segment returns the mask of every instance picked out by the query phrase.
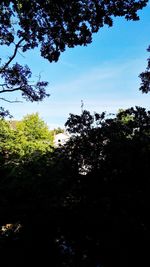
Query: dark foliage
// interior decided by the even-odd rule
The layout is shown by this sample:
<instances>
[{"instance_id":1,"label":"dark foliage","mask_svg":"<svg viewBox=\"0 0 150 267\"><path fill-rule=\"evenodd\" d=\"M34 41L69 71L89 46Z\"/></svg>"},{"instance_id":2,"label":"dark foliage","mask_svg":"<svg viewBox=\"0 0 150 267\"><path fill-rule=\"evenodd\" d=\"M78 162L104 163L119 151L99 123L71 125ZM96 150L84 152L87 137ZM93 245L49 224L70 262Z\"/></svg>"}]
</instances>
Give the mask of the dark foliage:
<instances>
[{"instance_id":1,"label":"dark foliage","mask_svg":"<svg viewBox=\"0 0 150 267\"><path fill-rule=\"evenodd\" d=\"M126 1L97 1L93 0L83 1L71 1L66 0L56 1L43 1L39 0L35 1L23 1L25 0L16 1L10 0L12 1L2 1L1 8L1 17L0 26L1 44L10 45L14 40L14 23L12 23L15 19L20 26L16 33L19 38L23 39L22 50L25 51L40 46L41 51L41 55L51 61L57 61L59 57L60 53L64 51L66 47L73 47L77 45L85 45L91 42L92 38L92 33L97 31L106 24L111 27L113 23L113 16L123 16L128 20L138 20L137 11L143 8L147 4L148 0L132 1L134 0Z\"/></svg>"},{"instance_id":2,"label":"dark foliage","mask_svg":"<svg viewBox=\"0 0 150 267\"><path fill-rule=\"evenodd\" d=\"M0 118L8 117L11 118L12 117L9 111L4 109L3 107L0 107Z\"/></svg>"},{"instance_id":3,"label":"dark foliage","mask_svg":"<svg viewBox=\"0 0 150 267\"><path fill-rule=\"evenodd\" d=\"M150 58L148 58L148 64L145 72L142 72L139 77L140 77L142 82L140 88L140 90L144 93L148 93L150 90ZM150 51L150 45L147 50L149 53Z\"/></svg>"},{"instance_id":4,"label":"dark foliage","mask_svg":"<svg viewBox=\"0 0 150 267\"><path fill-rule=\"evenodd\" d=\"M150 239L150 223L149 219L150 199L149 195L150 185L149 177L150 155L150 111L146 111L144 108L136 107L118 113L116 117L106 117L105 113L92 115L87 111L83 111L81 116L71 115L66 124L72 135L71 139L66 145L46 155L34 155L17 165L10 159L1 155L1 164L0 201L1 223L8 222L21 222L24 227L17 242L11 237L5 239L6 245L10 244L10 252L14 248L20 249L20 256L14 257L15 261L19 264L19 259L24 257L24 264L31 262L46 266L47 261L52 266L86 267L91 266L117 267L124 266L143 266L150 263L147 243ZM4 243L0 242L0 246L4 249Z\"/></svg>"},{"instance_id":5,"label":"dark foliage","mask_svg":"<svg viewBox=\"0 0 150 267\"><path fill-rule=\"evenodd\" d=\"M112 26L114 17L121 16L125 17L126 20L138 20L139 18L137 12L147 5L148 0L141 0L137 1L133 0L127 1L111 1L105 0L101 1L93 0L71 1L65 0L57 1L50 0L46 1L36 0L31 1L27 0L6 0L1 2L0 9L0 45L10 47L13 51L7 62L4 62L3 57L1 60L0 75L3 81L0 85L0 93L10 93L16 91L21 91L22 95L26 100L35 101L41 101L48 95L45 90L48 84L48 83L39 80L36 84L31 82L31 71L28 66L22 66L17 63L13 63L19 50L24 53L25 51L39 47L41 56L52 62L58 61L60 54L66 50L66 48L74 47L78 45L87 45L92 42L92 34L96 32L105 25ZM142 83L141 90L147 93L149 84L148 73L146 72L145 74L141 74ZM9 102L8 98L0 98Z\"/></svg>"}]
</instances>

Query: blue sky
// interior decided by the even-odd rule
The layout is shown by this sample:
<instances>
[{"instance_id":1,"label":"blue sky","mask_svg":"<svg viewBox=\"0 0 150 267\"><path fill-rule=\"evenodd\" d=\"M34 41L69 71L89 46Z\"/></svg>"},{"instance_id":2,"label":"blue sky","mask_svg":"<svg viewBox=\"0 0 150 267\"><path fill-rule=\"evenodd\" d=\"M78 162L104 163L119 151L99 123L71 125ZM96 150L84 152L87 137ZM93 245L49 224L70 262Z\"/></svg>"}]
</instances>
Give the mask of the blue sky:
<instances>
[{"instance_id":1,"label":"blue sky","mask_svg":"<svg viewBox=\"0 0 150 267\"><path fill-rule=\"evenodd\" d=\"M38 112L41 118L48 124L51 129L60 125L62 128L70 113L80 114L81 110L81 99L84 103L84 108L91 111L101 112L103 111L116 113L119 108L128 108L136 105L145 107L149 109L150 99L150 94L142 94L138 89L140 85L140 80L138 76L141 72L145 70L147 63L147 59L149 55L146 50L150 42L150 4L146 8L139 12L141 20L136 22L131 21L127 22L122 18L115 19L114 26L110 28L105 27L93 36L93 43L85 47L78 47L71 49L67 49L61 56L59 62L55 63L51 63L41 58L37 50L30 51L22 56L18 55L18 62L29 65L33 73L33 81L40 74L43 80L49 81L48 92L52 95L40 103L33 103L27 102L12 104L0 101L0 105L4 106L9 109L15 119L21 119L24 115ZM11 94L9 98L14 99L19 95ZM4 57L9 57L11 51L8 50Z\"/></svg>"}]
</instances>

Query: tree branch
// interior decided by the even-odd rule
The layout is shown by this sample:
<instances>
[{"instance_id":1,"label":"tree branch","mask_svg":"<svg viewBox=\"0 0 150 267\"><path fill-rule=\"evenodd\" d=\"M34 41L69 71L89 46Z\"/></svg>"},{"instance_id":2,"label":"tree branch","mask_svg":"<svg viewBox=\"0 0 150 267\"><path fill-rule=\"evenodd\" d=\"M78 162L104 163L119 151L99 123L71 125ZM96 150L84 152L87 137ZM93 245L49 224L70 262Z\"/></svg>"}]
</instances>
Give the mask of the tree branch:
<instances>
[{"instance_id":1,"label":"tree branch","mask_svg":"<svg viewBox=\"0 0 150 267\"><path fill-rule=\"evenodd\" d=\"M18 47L19 48L21 43L24 39L25 38L21 38L19 42L16 44L15 45L14 53L13 54L5 64L1 69L0 67L0 73L4 73L3 72L13 60L15 57L18 51Z\"/></svg>"},{"instance_id":2,"label":"tree branch","mask_svg":"<svg viewBox=\"0 0 150 267\"><path fill-rule=\"evenodd\" d=\"M14 100L14 101L9 100L4 98L0 98L0 100L7 101L5 102L12 103L23 103L23 101Z\"/></svg>"},{"instance_id":3,"label":"tree branch","mask_svg":"<svg viewBox=\"0 0 150 267\"><path fill-rule=\"evenodd\" d=\"M17 88L10 89L6 89L0 90L0 93L11 92L19 90L22 90L21 87L17 87Z\"/></svg>"}]
</instances>

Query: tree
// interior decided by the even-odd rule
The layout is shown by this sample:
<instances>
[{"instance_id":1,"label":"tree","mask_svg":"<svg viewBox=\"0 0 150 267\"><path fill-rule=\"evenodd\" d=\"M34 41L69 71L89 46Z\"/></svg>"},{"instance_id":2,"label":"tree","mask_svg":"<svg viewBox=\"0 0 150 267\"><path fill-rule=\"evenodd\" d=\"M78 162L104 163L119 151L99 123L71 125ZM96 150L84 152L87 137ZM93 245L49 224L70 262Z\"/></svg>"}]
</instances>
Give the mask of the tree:
<instances>
[{"instance_id":1,"label":"tree","mask_svg":"<svg viewBox=\"0 0 150 267\"><path fill-rule=\"evenodd\" d=\"M73 253L66 252L65 262L67 266L74 266L74 261L79 260L81 266L116 266L131 266L136 265L140 266L150 260L146 241L150 242L150 235L149 218L147 212L150 207L150 200L149 195L150 183L148 174L150 161L150 112L140 107L120 111L116 116L107 118L104 114L97 114L92 115L87 111L83 111L80 116L71 114L66 124L68 131L72 133L72 138L66 145L66 154L73 163L71 167L78 166L80 168L84 163L89 166L88 172L84 175L76 175L71 202L67 201L75 212L73 220L68 223L63 234L64 238L69 244L72 249Z\"/></svg>"},{"instance_id":2,"label":"tree","mask_svg":"<svg viewBox=\"0 0 150 267\"><path fill-rule=\"evenodd\" d=\"M124 110L120 110L115 117L106 117L105 113L100 114L96 113L93 116L90 112L85 110L79 115L70 114L70 116L67 121L65 125L68 132L71 133L71 137L65 146L68 157L70 157L79 170L81 170L87 167L87 172L95 171L100 169L104 162L108 164L109 161L111 165L114 169L116 158L121 166L120 158L120 150L122 149L122 155L125 155L125 151L123 148L130 149L130 145L135 142L139 143L143 142L143 151L144 149L144 140L147 146L150 135L150 112L141 107L137 107ZM114 153L114 156L111 155L109 159L109 154ZM125 167L126 162L122 162ZM110 166L107 167L110 169Z\"/></svg>"},{"instance_id":3,"label":"tree","mask_svg":"<svg viewBox=\"0 0 150 267\"><path fill-rule=\"evenodd\" d=\"M47 176L51 174L48 170L50 164L51 166L53 162L52 158L53 148L53 132L49 131L48 127L45 122L41 119L37 113L35 114L27 115L20 121L7 121L4 119L0 119L0 196L0 209L5 209L6 213L4 212L6 216L8 209L11 214L11 202L18 206L21 202L25 203L28 198L32 198L32 193L37 194L37 191L40 191L40 184L44 189L41 189L42 193L38 195L42 194L45 189L43 185L44 183L48 184L48 180ZM14 215L15 217L15 210Z\"/></svg>"},{"instance_id":4,"label":"tree","mask_svg":"<svg viewBox=\"0 0 150 267\"><path fill-rule=\"evenodd\" d=\"M31 141L50 140L51 146L52 144L53 138L51 133L48 128L48 127L44 121L39 117L38 113L33 114L27 115L22 119L22 120L16 123L16 130L22 132L22 134L26 137L28 141Z\"/></svg>"},{"instance_id":5,"label":"tree","mask_svg":"<svg viewBox=\"0 0 150 267\"><path fill-rule=\"evenodd\" d=\"M13 162L17 162L21 160L31 160L33 157L35 161L35 159L39 154L43 154L47 152L52 150L54 137L52 131L49 131L48 127L42 119L40 119L38 113L35 114L27 115L20 121L7 121L3 119L0 120L0 152L5 155L7 153L7 161Z\"/></svg>"},{"instance_id":6,"label":"tree","mask_svg":"<svg viewBox=\"0 0 150 267\"><path fill-rule=\"evenodd\" d=\"M149 253L147 244L150 239L150 225L149 221L150 197L149 193L150 187L149 177L150 155L150 111L137 107L119 111L116 116L106 117L105 113L92 115L87 111L83 111L80 116L71 114L66 125L68 130L72 135L71 139L62 149L58 148L53 153L49 152L28 160L28 154L26 161L18 168L17 172L9 174L1 183L0 190L1 210L1 221L4 216L9 221L20 221L24 224L23 233L19 242L19 251L24 250L26 262L38 263L41 259L41 265L47 261L54 262L53 266L68 266L72 267L99 266L109 267L144 266L149 262ZM76 167L80 166L83 161L90 165L90 171L85 175L81 175ZM12 241L12 245L8 246L4 254L9 252L18 241ZM5 262L14 260L10 257L5 257ZM29 253L29 243L32 248L32 254ZM17 258L15 262L18 262L18 256L15 252ZM49 254L49 250L54 253Z\"/></svg>"},{"instance_id":7,"label":"tree","mask_svg":"<svg viewBox=\"0 0 150 267\"><path fill-rule=\"evenodd\" d=\"M140 90L144 93L148 93L150 90L150 58L148 58L148 64L145 72L142 72L139 77L140 77L142 82L141 83ZM149 53L150 51L150 45L147 50Z\"/></svg>"},{"instance_id":8,"label":"tree","mask_svg":"<svg viewBox=\"0 0 150 267\"><path fill-rule=\"evenodd\" d=\"M54 135L61 133L64 133L65 130L60 127L56 128L53 130Z\"/></svg>"},{"instance_id":9,"label":"tree","mask_svg":"<svg viewBox=\"0 0 150 267\"><path fill-rule=\"evenodd\" d=\"M33 84L31 81L31 77L32 73L28 66L21 66L18 62L14 63L16 56L19 51L23 52L39 47L40 49L41 56L51 62L58 60L61 53L64 52L67 47L74 47L78 45L86 45L92 42L92 34L96 32L105 25L112 26L113 24L113 17L124 16L126 20L137 20L140 18L136 12L146 6L149 0L111 1L105 0L101 1L93 0L71 1L71 5L69 0L54 1L48 0L47 1L35 0L31 1L27 0L5 0L1 2L0 11L0 46L9 47L13 50L12 54L6 62L2 59L1 60L0 74L2 81L0 85L1 88L0 93L10 93L16 91L20 91L24 99L31 101L41 101L48 95L45 90L48 84L49 83L39 80ZM8 113L1 109L1 115L4 115ZM3 97L1 99L8 101L10 101ZM142 89L143 92L147 90Z\"/></svg>"},{"instance_id":10,"label":"tree","mask_svg":"<svg viewBox=\"0 0 150 267\"><path fill-rule=\"evenodd\" d=\"M14 130L15 139L14 140L14 148L16 145L16 147L20 146L20 148L25 158L27 157L27 155L32 158L33 154L34 153L38 153L38 150L40 153L44 153L47 151L51 150L53 145L53 132L49 131L48 127L44 121L40 118L39 117L38 112L34 114L26 115L22 120L17 122L16 124L16 128Z\"/></svg>"},{"instance_id":11,"label":"tree","mask_svg":"<svg viewBox=\"0 0 150 267\"><path fill-rule=\"evenodd\" d=\"M8 156L8 152L10 147L12 146L14 138L14 133L11 128L9 122L3 119L0 119L0 152L3 156L7 158Z\"/></svg>"}]
</instances>

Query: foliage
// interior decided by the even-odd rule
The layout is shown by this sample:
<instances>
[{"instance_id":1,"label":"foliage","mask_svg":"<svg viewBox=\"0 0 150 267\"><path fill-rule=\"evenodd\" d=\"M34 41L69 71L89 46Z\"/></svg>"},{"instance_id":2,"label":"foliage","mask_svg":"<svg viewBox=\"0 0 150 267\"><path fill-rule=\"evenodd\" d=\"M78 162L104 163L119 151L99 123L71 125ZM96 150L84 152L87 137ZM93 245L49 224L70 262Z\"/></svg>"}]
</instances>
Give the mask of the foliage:
<instances>
[{"instance_id":1,"label":"foliage","mask_svg":"<svg viewBox=\"0 0 150 267\"><path fill-rule=\"evenodd\" d=\"M1 118L0 124L1 128L0 137L0 149L1 151L5 151L5 153L11 157L14 155L14 157L20 158L25 157L25 158L33 154L34 153L38 154L39 153L46 153L46 151L48 151L52 149L53 141L53 133L49 131L48 127L44 122L41 118L40 120L38 113L34 114L33 114L25 116L22 121L15 121L15 124L11 121L9 122L2 119Z\"/></svg>"},{"instance_id":2,"label":"foliage","mask_svg":"<svg viewBox=\"0 0 150 267\"><path fill-rule=\"evenodd\" d=\"M25 135L28 141L45 140L51 139L51 145L52 143L52 136L48 128L48 127L42 119L40 119L38 113L35 114L27 115L23 118L23 120L19 122L18 122L16 126L16 130L21 132L24 136Z\"/></svg>"},{"instance_id":3,"label":"foliage","mask_svg":"<svg viewBox=\"0 0 150 267\"><path fill-rule=\"evenodd\" d=\"M21 66L18 62L14 62L16 56L19 51L23 52L39 47L41 56L51 62L58 61L60 54L66 50L66 48L74 47L78 45L86 45L92 42L92 34L96 32L105 25L112 26L114 17L122 16L127 20L138 20L139 18L137 12L148 4L148 0L141 0L137 1L133 0L127 1L97 1L93 0L71 1L66 0L58 1L46 0L48 1L35 0L31 1L21 0L7 0L1 2L0 11L0 46L9 47L13 50L12 54L5 63L3 58L1 61L0 74L2 81L0 85L0 93L8 93L16 91L20 91L24 99L31 101L41 101L48 95L45 90L48 85L47 81L41 81L40 77L36 83L33 83L31 79L32 73L28 66ZM148 75L146 71L146 74L141 74L142 82L141 90L145 92L149 91L148 83L149 81L147 78L147 85L144 81L144 77ZM1 115L7 115L8 112L2 110ZM2 97L1 99L9 102L9 100Z\"/></svg>"},{"instance_id":4,"label":"foliage","mask_svg":"<svg viewBox=\"0 0 150 267\"><path fill-rule=\"evenodd\" d=\"M139 77L140 77L142 82L141 83L140 90L144 93L148 93L150 90L150 58L148 58L148 64L145 72L142 72ZM149 53L150 51L150 45L147 50Z\"/></svg>"},{"instance_id":5,"label":"foliage","mask_svg":"<svg viewBox=\"0 0 150 267\"><path fill-rule=\"evenodd\" d=\"M6 110L2 107L0 107L0 118L3 118L8 116L10 118L13 116L8 112L10 111Z\"/></svg>"},{"instance_id":6,"label":"foliage","mask_svg":"<svg viewBox=\"0 0 150 267\"><path fill-rule=\"evenodd\" d=\"M53 130L54 134L55 135L60 133L64 133L64 129L63 129L60 127L57 128Z\"/></svg>"},{"instance_id":7,"label":"foliage","mask_svg":"<svg viewBox=\"0 0 150 267\"><path fill-rule=\"evenodd\" d=\"M107 118L104 113L91 115L88 111L83 111L80 116L71 114L66 124L69 130L73 135L70 141L66 145L66 153L72 164L73 168L78 168L78 173L85 174L76 176L74 183L71 200L68 200L68 205L71 205L76 212L72 213L73 219L69 221L65 229L65 239L69 244L72 250L72 254L67 251L65 256L66 266L72 259L71 267L78 258L81 266L92 266L96 265L109 266L130 266L137 265L139 266L148 260L148 253L145 242L150 239L149 231L150 231L147 211L150 207L149 191L150 187L149 176L148 177L150 162L150 112L140 107L120 111L114 118L110 117ZM81 167L84 173L81 172Z\"/></svg>"},{"instance_id":8,"label":"foliage","mask_svg":"<svg viewBox=\"0 0 150 267\"><path fill-rule=\"evenodd\" d=\"M1 45L5 44L9 46L15 40L14 31L18 38L22 40L22 52L40 46L41 55L51 61L57 61L60 53L64 51L66 47L73 47L77 45L85 45L91 42L92 33L97 31L105 25L112 26L113 22L112 16L123 16L128 20L139 20L137 13L138 10L143 8L147 4L148 0L136 1L112 1L88 1L72 1L70 6L70 1L67 0L63 1L51 1L41 2L40 0L31 2L22 0L16 2L12 0L10 1L3 1L1 7ZM16 31L15 24L11 22L17 19L19 27Z\"/></svg>"},{"instance_id":9,"label":"foliage","mask_svg":"<svg viewBox=\"0 0 150 267\"><path fill-rule=\"evenodd\" d=\"M71 139L65 146L46 153L33 154L27 154L26 159L18 164L14 173L10 167L12 162L6 165L5 172L0 181L1 221L5 219L3 225L9 221L20 222L24 227L21 238L22 247L27 259L44 265L47 260L54 266L78 266L82 267L90 266L118 267L123 266L142 266L149 262L149 253L145 242L150 240L149 214L148 214L150 199L149 194L150 184L148 175L150 163L150 112L140 107L121 110L114 117L108 116L104 113L91 115L89 111L84 110L80 116L71 114L66 124L68 130L71 134ZM8 136L8 127L3 120L2 125L6 130L2 133ZM83 165L88 167L83 174L81 170ZM31 243L32 255L27 250ZM53 253L49 257L49 248Z\"/></svg>"},{"instance_id":10,"label":"foliage","mask_svg":"<svg viewBox=\"0 0 150 267\"><path fill-rule=\"evenodd\" d=\"M67 143L66 148L67 153L78 166L80 170L87 168L87 172L88 171L99 169L103 162L107 162L106 157L109 149L114 147L114 153L117 152L117 148L120 149L124 145L128 148L130 147L130 143L134 143L135 139L139 137L143 134L145 139L149 132L149 128L150 124L149 119L149 112L146 113L144 108L137 107L136 109L120 110L115 118L111 117L107 118L105 113L99 114L96 113L92 116L89 111L84 110L80 116L71 114L66 124L66 129L72 134L69 142ZM120 153L118 150L118 155ZM115 158L118 156L116 155Z\"/></svg>"}]
</instances>

